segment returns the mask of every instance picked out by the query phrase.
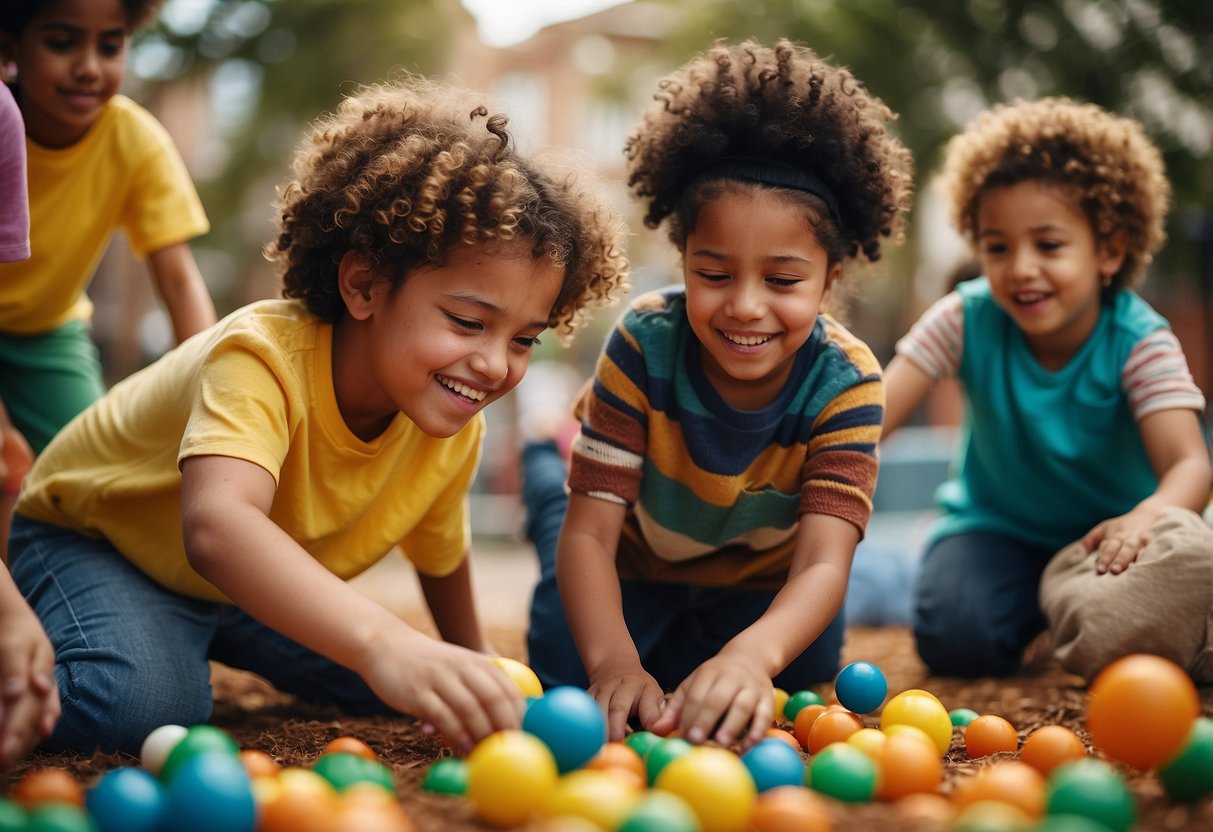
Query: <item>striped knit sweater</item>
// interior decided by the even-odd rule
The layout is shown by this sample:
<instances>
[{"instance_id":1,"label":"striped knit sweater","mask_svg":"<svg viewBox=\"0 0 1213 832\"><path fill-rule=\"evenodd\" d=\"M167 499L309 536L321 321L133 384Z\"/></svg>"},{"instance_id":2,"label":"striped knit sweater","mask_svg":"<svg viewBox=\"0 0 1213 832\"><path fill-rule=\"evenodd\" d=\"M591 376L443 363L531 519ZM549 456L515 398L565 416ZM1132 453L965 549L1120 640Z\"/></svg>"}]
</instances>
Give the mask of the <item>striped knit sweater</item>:
<instances>
[{"instance_id":1,"label":"striped knit sweater","mask_svg":"<svg viewBox=\"0 0 1213 832\"><path fill-rule=\"evenodd\" d=\"M871 513L884 394L879 365L866 345L826 315L819 317L811 337L799 351L789 381L777 399L761 411L734 411L714 390L702 372L697 341L686 318L684 288L675 287L638 298L612 331L599 361L580 436L574 444L569 480L570 490L628 505L617 561L621 578L714 586L779 587L787 577L799 517L806 513L831 515L851 522L863 533Z\"/></svg>"}]
</instances>

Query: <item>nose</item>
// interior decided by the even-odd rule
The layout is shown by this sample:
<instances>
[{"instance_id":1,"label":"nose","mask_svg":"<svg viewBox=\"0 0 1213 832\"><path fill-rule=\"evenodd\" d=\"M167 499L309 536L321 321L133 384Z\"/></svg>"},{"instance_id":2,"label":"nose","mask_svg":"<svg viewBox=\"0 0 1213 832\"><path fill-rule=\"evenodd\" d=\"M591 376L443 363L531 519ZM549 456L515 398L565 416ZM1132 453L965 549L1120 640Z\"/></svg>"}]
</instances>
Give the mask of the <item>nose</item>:
<instances>
[{"instance_id":1,"label":"nose","mask_svg":"<svg viewBox=\"0 0 1213 832\"><path fill-rule=\"evenodd\" d=\"M765 315L765 304L760 289L747 281L739 280L730 288L726 308L726 313L736 320L743 321L759 319Z\"/></svg>"},{"instance_id":2,"label":"nose","mask_svg":"<svg viewBox=\"0 0 1213 832\"><path fill-rule=\"evenodd\" d=\"M509 344L500 344L494 340L485 343L473 353L469 363L472 370L490 382L497 382L505 378L509 370Z\"/></svg>"},{"instance_id":3,"label":"nose","mask_svg":"<svg viewBox=\"0 0 1213 832\"><path fill-rule=\"evenodd\" d=\"M1012 277L1027 277L1032 275L1036 266L1035 255L1030 246L1016 246L1012 251L1009 260L1009 271Z\"/></svg>"},{"instance_id":4,"label":"nose","mask_svg":"<svg viewBox=\"0 0 1213 832\"><path fill-rule=\"evenodd\" d=\"M97 77L100 72L100 59L96 49L86 45L78 51L73 67L73 73L77 79L90 80Z\"/></svg>"}]
</instances>

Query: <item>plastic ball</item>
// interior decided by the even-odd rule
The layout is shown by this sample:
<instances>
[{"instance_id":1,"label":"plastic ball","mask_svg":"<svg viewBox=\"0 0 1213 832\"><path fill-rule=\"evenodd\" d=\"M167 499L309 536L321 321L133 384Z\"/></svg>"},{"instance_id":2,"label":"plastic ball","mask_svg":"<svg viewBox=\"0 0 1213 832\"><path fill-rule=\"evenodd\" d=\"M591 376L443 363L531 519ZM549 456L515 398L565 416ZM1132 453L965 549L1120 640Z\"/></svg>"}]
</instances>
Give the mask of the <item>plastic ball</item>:
<instances>
[{"instance_id":1,"label":"plastic ball","mask_svg":"<svg viewBox=\"0 0 1213 832\"><path fill-rule=\"evenodd\" d=\"M816 754L827 746L833 743L844 742L852 735L864 727L861 718L845 709L833 710L828 709L813 722L809 732L807 749L810 754Z\"/></svg>"},{"instance_id":2,"label":"plastic ball","mask_svg":"<svg viewBox=\"0 0 1213 832\"><path fill-rule=\"evenodd\" d=\"M631 782L609 772L584 769L572 772L560 778L551 794L540 808L542 812L551 816L568 816L584 818L591 821L602 829L615 829L621 826L641 797L642 791Z\"/></svg>"},{"instance_id":3,"label":"plastic ball","mask_svg":"<svg viewBox=\"0 0 1213 832\"><path fill-rule=\"evenodd\" d=\"M740 832L745 829L756 798L756 788L748 770L736 755L722 748L700 746L668 763L657 779L653 787L675 794L684 799L698 818L703 832Z\"/></svg>"},{"instance_id":4,"label":"plastic ball","mask_svg":"<svg viewBox=\"0 0 1213 832\"><path fill-rule=\"evenodd\" d=\"M1087 749L1079 737L1072 730L1057 724L1043 726L1031 732L1021 748L1019 759L1047 777L1055 769L1066 762L1082 759L1087 756Z\"/></svg>"},{"instance_id":5,"label":"plastic ball","mask_svg":"<svg viewBox=\"0 0 1213 832\"><path fill-rule=\"evenodd\" d=\"M954 832L1023 832L1031 826L1032 818L1015 806L999 801L988 800L976 802L965 807L955 816L950 828Z\"/></svg>"},{"instance_id":6,"label":"plastic ball","mask_svg":"<svg viewBox=\"0 0 1213 832\"><path fill-rule=\"evenodd\" d=\"M617 832L700 832L701 828L697 817L688 803L678 795L661 791L650 791L635 805L622 825L618 828Z\"/></svg>"},{"instance_id":7,"label":"plastic ball","mask_svg":"<svg viewBox=\"0 0 1213 832\"><path fill-rule=\"evenodd\" d=\"M784 710L791 695L787 691L775 686L773 694L773 712L775 716L775 722L778 723L785 718Z\"/></svg>"},{"instance_id":8,"label":"plastic ball","mask_svg":"<svg viewBox=\"0 0 1213 832\"><path fill-rule=\"evenodd\" d=\"M84 805L84 790L81 784L71 775L63 769L49 767L33 769L24 774L7 796L28 811L40 805L54 802L80 806Z\"/></svg>"},{"instance_id":9,"label":"plastic ball","mask_svg":"<svg viewBox=\"0 0 1213 832\"><path fill-rule=\"evenodd\" d=\"M1201 798L1213 791L1213 720L1202 716L1195 721L1192 730L1178 755L1160 767L1157 773L1168 795L1174 800L1191 801Z\"/></svg>"},{"instance_id":10,"label":"plastic ball","mask_svg":"<svg viewBox=\"0 0 1213 832\"><path fill-rule=\"evenodd\" d=\"M0 832L22 832L26 829L28 817L26 811L19 805L5 798L0 798Z\"/></svg>"},{"instance_id":11,"label":"plastic ball","mask_svg":"<svg viewBox=\"0 0 1213 832\"><path fill-rule=\"evenodd\" d=\"M256 811L250 779L242 764L237 757L224 751L205 750L191 756L180 764L167 788L166 799L166 814L168 825L176 832L212 832L218 828L227 832L250 832L254 826Z\"/></svg>"},{"instance_id":12,"label":"plastic ball","mask_svg":"<svg viewBox=\"0 0 1213 832\"><path fill-rule=\"evenodd\" d=\"M547 799L556 786L558 775L556 762L548 746L532 734L514 730L496 732L476 745L467 758L468 781L466 795L475 813L482 819L499 826L517 826L530 818Z\"/></svg>"},{"instance_id":13,"label":"plastic ball","mask_svg":"<svg viewBox=\"0 0 1213 832\"><path fill-rule=\"evenodd\" d=\"M922 729L934 742L941 756L945 755L950 747L952 736L952 724L947 711L937 698L924 691L913 689L898 694L890 699L882 711L880 725L886 732L891 725L900 724L907 724Z\"/></svg>"},{"instance_id":14,"label":"plastic ball","mask_svg":"<svg viewBox=\"0 0 1213 832\"><path fill-rule=\"evenodd\" d=\"M1077 815L1052 815L1042 818L1038 824L1032 828L1032 832L1109 832L1107 827L1089 818Z\"/></svg>"},{"instance_id":15,"label":"plastic ball","mask_svg":"<svg viewBox=\"0 0 1213 832\"><path fill-rule=\"evenodd\" d=\"M875 761L879 761L883 748L888 739L888 735L876 729L865 727L847 737L846 742L862 751ZM932 743L932 754L934 752Z\"/></svg>"},{"instance_id":16,"label":"plastic ball","mask_svg":"<svg viewBox=\"0 0 1213 832\"><path fill-rule=\"evenodd\" d=\"M343 792L354 784L368 783L378 786L391 793L395 794L395 784L391 771L381 763L351 753L341 752L322 755L313 766L314 772L331 783L337 792Z\"/></svg>"},{"instance_id":17,"label":"plastic ball","mask_svg":"<svg viewBox=\"0 0 1213 832\"><path fill-rule=\"evenodd\" d=\"M436 761L428 768L422 784L422 790L429 792L454 795L462 795L466 793L467 785L467 766L464 760L456 758L445 758Z\"/></svg>"},{"instance_id":18,"label":"plastic ball","mask_svg":"<svg viewBox=\"0 0 1213 832\"><path fill-rule=\"evenodd\" d=\"M289 766L272 778L259 777L253 779L253 787L258 809L257 832L330 832L339 801L337 793L329 782L311 770Z\"/></svg>"},{"instance_id":19,"label":"plastic ball","mask_svg":"<svg viewBox=\"0 0 1213 832\"><path fill-rule=\"evenodd\" d=\"M803 786L805 772L805 763L799 751L794 750L785 743L774 739L767 739L758 743L743 754L741 760L750 773L757 789L760 793L782 786Z\"/></svg>"},{"instance_id":20,"label":"plastic ball","mask_svg":"<svg viewBox=\"0 0 1213 832\"><path fill-rule=\"evenodd\" d=\"M1038 818L1044 811L1046 786L1044 776L1027 764L1013 760L1001 760L981 769L978 774L959 785L953 795L953 802L960 808L984 801L996 801L1014 806L1031 818Z\"/></svg>"},{"instance_id":21,"label":"plastic ball","mask_svg":"<svg viewBox=\"0 0 1213 832\"><path fill-rule=\"evenodd\" d=\"M1102 670L1091 685L1086 724L1093 744L1111 758L1141 769L1152 769L1178 754L1189 734L1194 720L1200 715L1200 702L1195 686L1186 672L1175 663L1161 657L1147 654L1133 654L1117 660Z\"/></svg>"},{"instance_id":22,"label":"plastic ball","mask_svg":"<svg viewBox=\"0 0 1213 832\"><path fill-rule=\"evenodd\" d=\"M646 771L647 780L650 785L654 783L664 769L669 763L690 752L695 747L684 739L677 737L671 737L662 740L653 746L645 757Z\"/></svg>"},{"instance_id":23,"label":"plastic ball","mask_svg":"<svg viewBox=\"0 0 1213 832\"><path fill-rule=\"evenodd\" d=\"M971 759L975 759L1002 752L1015 752L1018 748L1018 735L1014 726L1004 718L991 714L985 714L975 719L965 728L964 737L966 752Z\"/></svg>"},{"instance_id":24,"label":"plastic ball","mask_svg":"<svg viewBox=\"0 0 1213 832\"><path fill-rule=\"evenodd\" d=\"M238 757L250 777L272 777L277 775L282 769L278 762L266 752L256 749L244 749L239 752Z\"/></svg>"},{"instance_id":25,"label":"plastic ball","mask_svg":"<svg viewBox=\"0 0 1213 832\"><path fill-rule=\"evenodd\" d=\"M980 715L977 712L968 708L957 708L949 711L949 717L953 726L962 728L966 727Z\"/></svg>"},{"instance_id":26,"label":"plastic ball","mask_svg":"<svg viewBox=\"0 0 1213 832\"><path fill-rule=\"evenodd\" d=\"M356 786L343 796L328 827L328 832L406 832L416 832L416 827L400 803L394 798L373 787Z\"/></svg>"},{"instance_id":27,"label":"plastic ball","mask_svg":"<svg viewBox=\"0 0 1213 832\"><path fill-rule=\"evenodd\" d=\"M799 710L793 723L793 732L803 748L807 749L813 723L827 710L827 706L819 703L807 705Z\"/></svg>"},{"instance_id":28,"label":"plastic ball","mask_svg":"<svg viewBox=\"0 0 1213 832\"><path fill-rule=\"evenodd\" d=\"M605 715L596 700L585 691L571 686L558 686L547 691L541 698L529 701L523 720L522 729L542 740L551 750L560 772L566 773L580 767L594 757L607 741L607 727Z\"/></svg>"},{"instance_id":29,"label":"plastic ball","mask_svg":"<svg viewBox=\"0 0 1213 832\"><path fill-rule=\"evenodd\" d=\"M824 705L825 703L821 696L814 691L805 689L792 693L784 705L783 714L787 720L794 723L798 714L803 707L810 705Z\"/></svg>"},{"instance_id":30,"label":"plastic ball","mask_svg":"<svg viewBox=\"0 0 1213 832\"><path fill-rule=\"evenodd\" d=\"M1048 782L1047 811L1049 815L1075 815L1085 817L1101 824L1112 832L1126 832L1134 825L1136 813L1135 801L1124 779L1106 762L1092 758L1062 764L1051 775Z\"/></svg>"},{"instance_id":31,"label":"plastic ball","mask_svg":"<svg viewBox=\"0 0 1213 832\"><path fill-rule=\"evenodd\" d=\"M188 729L184 726L173 724L166 724L155 729L147 735L141 746L140 759L143 768L154 776L160 776L163 765L171 752L178 742L186 736Z\"/></svg>"},{"instance_id":32,"label":"plastic ball","mask_svg":"<svg viewBox=\"0 0 1213 832\"><path fill-rule=\"evenodd\" d=\"M870 713L876 710L883 702L888 690L887 681L879 668L867 662L854 662L844 667L836 677L834 685L835 694L839 702L850 711L860 714Z\"/></svg>"},{"instance_id":33,"label":"plastic ball","mask_svg":"<svg viewBox=\"0 0 1213 832\"><path fill-rule=\"evenodd\" d=\"M330 741L323 749L322 754L350 753L368 760L378 762L378 756L371 747L361 740L351 736L339 736Z\"/></svg>"},{"instance_id":34,"label":"plastic ball","mask_svg":"<svg viewBox=\"0 0 1213 832\"><path fill-rule=\"evenodd\" d=\"M634 732L625 737L623 742L640 756L642 760L646 757L649 751L663 740L662 737L651 732L642 730Z\"/></svg>"},{"instance_id":35,"label":"plastic ball","mask_svg":"<svg viewBox=\"0 0 1213 832\"><path fill-rule=\"evenodd\" d=\"M860 750L846 743L835 743L824 748L810 759L806 783L811 789L841 801L851 803L862 803L870 801L875 793L878 771L876 764Z\"/></svg>"},{"instance_id":36,"label":"plastic ball","mask_svg":"<svg viewBox=\"0 0 1213 832\"><path fill-rule=\"evenodd\" d=\"M932 743L904 734L888 736L882 746L876 760L880 774L876 796L885 800L898 800L913 794L934 793L942 782L943 770L941 759Z\"/></svg>"},{"instance_id":37,"label":"plastic ball","mask_svg":"<svg viewBox=\"0 0 1213 832\"><path fill-rule=\"evenodd\" d=\"M227 733L216 727L204 724L189 727L186 733L172 748L160 769L159 776L163 783L171 783L177 772L189 759L203 752L214 751L227 754L234 758L238 755L239 749L236 743Z\"/></svg>"},{"instance_id":38,"label":"plastic ball","mask_svg":"<svg viewBox=\"0 0 1213 832\"><path fill-rule=\"evenodd\" d=\"M749 828L753 832L788 832L792 830L799 832L832 832L833 823L829 809L821 798L809 790L800 787L782 786L759 794L750 817Z\"/></svg>"},{"instance_id":39,"label":"plastic ball","mask_svg":"<svg viewBox=\"0 0 1213 832\"><path fill-rule=\"evenodd\" d=\"M543 688L539 679L532 669L524 663L510 658L498 656L491 660L505 671L514 685L523 696L529 698L539 698L543 696Z\"/></svg>"},{"instance_id":40,"label":"plastic ball","mask_svg":"<svg viewBox=\"0 0 1213 832\"><path fill-rule=\"evenodd\" d=\"M164 820L166 809L165 797L158 779L141 768L124 767L105 772L86 796L86 807L101 832L158 832Z\"/></svg>"},{"instance_id":41,"label":"plastic ball","mask_svg":"<svg viewBox=\"0 0 1213 832\"><path fill-rule=\"evenodd\" d=\"M770 728L764 733L764 738L773 739L783 742L797 752L801 751L802 747L794 735L790 732L781 728Z\"/></svg>"},{"instance_id":42,"label":"plastic ball","mask_svg":"<svg viewBox=\"0 0 1213 832\"><path fill-rule=\"evenodd\" d=\"M647 785L647 770L643 759L629 746L622 742L607 742L596 756L586 763L585 768L592 770L608 771L624 778L642 788Z\"/></svg>"},{"instance_id":43,"label":"plastic ball","mask_svg":"<svg viewBox=\"0 0 1213 832\"><path fill-rule=\"evenodd\" d=\"M52 802L38 806L29 813L27 824L22 832L96 832L96 827L82 807L70 804Z\"/></svg>"}]
</instances>

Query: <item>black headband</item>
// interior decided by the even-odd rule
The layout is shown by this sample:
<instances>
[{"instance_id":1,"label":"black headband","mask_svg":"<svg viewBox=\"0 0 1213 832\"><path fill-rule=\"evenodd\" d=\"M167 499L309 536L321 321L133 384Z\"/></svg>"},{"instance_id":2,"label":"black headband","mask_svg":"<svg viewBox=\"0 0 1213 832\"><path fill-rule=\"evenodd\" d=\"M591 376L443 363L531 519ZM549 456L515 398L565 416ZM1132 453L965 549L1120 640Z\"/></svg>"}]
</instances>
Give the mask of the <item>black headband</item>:
<instances>
[{"instance_id":1,"label":"black headband","mask_svg":"<svg viewBox=\"0 0 1213 832\"><path fill-rule=\"evenodd\" d=\"M825 182L805 168L784 162L760 157L742 156L725 156L711 163L700 171L691 181L691 185L719 179L736 179L807 192L821 199L826 205L831 219L837 226L842 227L837 199Z\"/></svg>"}]
</instances>

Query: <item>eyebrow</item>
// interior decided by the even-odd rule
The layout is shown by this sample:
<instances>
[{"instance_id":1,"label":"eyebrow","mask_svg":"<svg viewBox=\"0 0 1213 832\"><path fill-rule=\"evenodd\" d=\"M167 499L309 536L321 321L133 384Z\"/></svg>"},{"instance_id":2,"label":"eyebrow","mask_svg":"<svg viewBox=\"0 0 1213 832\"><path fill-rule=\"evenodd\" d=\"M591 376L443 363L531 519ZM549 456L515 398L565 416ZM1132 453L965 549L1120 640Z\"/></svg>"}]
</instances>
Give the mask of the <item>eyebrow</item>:
<instances>
[{"instance_id":1,"label":"eyebrow","mask_svg":"<svg viewBox=\"0 0 1213 832\"><path fill-rule=\"evenodd\" d=\"M449 292L444 295L452 301L472 305L490 314L498 315L503 314L505 310L501 307L471 293L457 292ZM530 326L542 329L548 328L548 323L545 319L541 321L532 321Z\"/></svg>"},{"instance_id":2,"label":"eyebrow","mask_svg":"<svg viewBox=\"0 0 1213 832\"><path fill-rule=\"evenodd\" d=\"M1027 228L1030 233L1043 233L1047 232L1054 233L1063 233L1068 230L1065 226L1053 223L1048 223ZM1001 235L1007 233L999 228L980 230L978 236L983 237L994 235Z\"/></svg>"},{"instance_id":3,"label":"eyebrow","mask_svg":"<svg viewBox=\"0 0 1213 832\"><path fill-rule=\"evenodd\" d=\"M56 30L61 30L71 34L77 34L84 31L86 28L69 22L52 20L41 25L40 30L44 32ZM125 38L127 34L125 27L117 27L104 30L100 33L102 38L109 37L120 37Z\"/></svg>"},{"instance_id":4,"label":"eyebrow","mask_svg":"<svg viewBox=\"0 0 1213 832\"><path fill-rule=\"evenodd\" d=\"M764 256L764 260L782 263L797 263L811 265L812 261L801 256L788 254L778 254ZM723 260L727 259L725 254L714 250L705 248L691 252L691 256L700 256L718 260Z\"/></svg>"}]
</instances>

